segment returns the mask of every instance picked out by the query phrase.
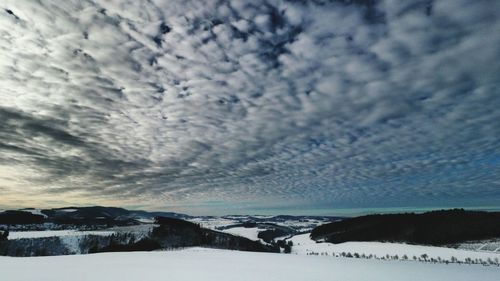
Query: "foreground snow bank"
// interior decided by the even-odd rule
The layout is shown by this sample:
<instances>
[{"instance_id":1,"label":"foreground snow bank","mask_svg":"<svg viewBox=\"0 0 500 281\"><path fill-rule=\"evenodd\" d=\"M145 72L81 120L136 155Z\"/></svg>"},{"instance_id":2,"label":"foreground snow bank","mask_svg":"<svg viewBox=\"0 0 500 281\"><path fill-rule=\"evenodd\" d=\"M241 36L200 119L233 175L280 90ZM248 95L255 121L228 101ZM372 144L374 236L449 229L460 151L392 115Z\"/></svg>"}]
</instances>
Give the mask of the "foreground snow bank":
<instances>
[{"instance_id":1,"label":"foreground snow bank","mask_svg":"<svg viewBox=\"0 0 500 281\"><path fill-rule=\"evenodd\" d=\"M444 281L448 280L459 281L482 280L480 281L499 280L500 268L474 265L452 265L389 261L337 258L322 256L308 256L244 252L196 248L179 251L120 253L107 253L88 255L24 258L0 257L0 268L1 280L18 281L35 280L39 281L66 280L76 281L89 280L140 280L144 281L163 280L181 281L196 280L213 281L275 280L300 281L331 280L348 281L409 280Z\"/></svg>"}]
</instances>

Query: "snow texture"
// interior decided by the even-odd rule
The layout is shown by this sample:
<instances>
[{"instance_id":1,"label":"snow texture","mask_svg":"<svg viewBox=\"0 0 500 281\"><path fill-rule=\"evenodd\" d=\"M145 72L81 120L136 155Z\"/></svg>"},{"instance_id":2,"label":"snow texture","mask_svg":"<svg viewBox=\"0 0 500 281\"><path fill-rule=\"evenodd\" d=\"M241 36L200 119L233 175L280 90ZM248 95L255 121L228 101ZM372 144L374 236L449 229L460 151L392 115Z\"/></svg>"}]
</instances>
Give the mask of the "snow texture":
<instances>
[{"instance_id":1,"label":"snow texture","mask_svg":"<svg viewBox=\"0 0 500 281\"><path fill-rule=\"evenodd\" d=\"M365 281L393 280L404 281L448 281L468 281L475 280L488 281L499 280L500 268L475 265L440 264L339 258L320 256L308 256L245 252L209 249L192 248L180 251L158 252L111 253L69 256L22 258L0 257L0 269L2 280L17 281L35 280L40 281L65 280L79 281L90 280L122 281L135 280L147 281L152 280L188 281L192 280L243 281L258 280L269 281L273 280L302 281L336 280L347 281Z\"/></svg>"},{"instance_id":2,"label":"snow texture","mask_svg":"<svg viewBox=\"0 0 500 281\"><path fill-rule=\"evenodd\" d=\"M9 233L9 240L28 238L34 238L57 237L78 236L93 235L100 235L105 236L112 235L115 231L88 231L66 230L51 230L49 231L17 231Z\"/></svg>"},{"instance_id":3,"label":"snow texture","mask_svg":"<svg viewBox=\"0 0 500 281\"><path fill-rule=\"evenodd\" d=\"M239 227L233 227L235 228L231 228L223 230L223 232L229 233L235 235L247 238L251 240L259 240L258 236L259 232L264 231L264 229L260 229L256 227L251 228Z\"/></svg>"}]
</instances>

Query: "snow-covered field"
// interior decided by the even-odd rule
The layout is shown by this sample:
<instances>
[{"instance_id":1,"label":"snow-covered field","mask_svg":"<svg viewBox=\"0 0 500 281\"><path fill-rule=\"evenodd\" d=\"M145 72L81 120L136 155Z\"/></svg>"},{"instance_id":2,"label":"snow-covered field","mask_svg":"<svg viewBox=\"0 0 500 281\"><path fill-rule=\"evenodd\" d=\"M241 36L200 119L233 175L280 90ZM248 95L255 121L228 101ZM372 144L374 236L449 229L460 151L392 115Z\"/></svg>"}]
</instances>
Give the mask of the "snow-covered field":
<instances>
[{"instance_id":1,"label":"snow-covered field","mask_svg":"<svg viewBox=\"0 0 500 281\"><path fill-rule=\"evenodd\" d=\"M293 243L292 254L306 255L315 254L332 256L341 254L343 252L352 254L357 253L360 255L375 255L378 257L384 257L387 255L393 256L398 255L400 259L405 254L410 260L415 256L418 258L425 254L429 259L433 258L436 259L449 260L453 257L460 261L465 261L466 258L474 259L482 259L483 261L500 259L500 254L490 252L468 251L470 250L414 245L394 243L368 242L349 242L337 244L327 243L317 243L313 240L309 238L309 233L294 236L290 239ZM499 274L498 280L500 280Z\"/></svg>"},{"instance_id":2,"label":"snow-covered field","mask_svg":"<svg viewBox=\"0 0 500 281\"><path fill-rule=\"evenodd\" d=\"M199 280L208 281L282 280L293 281L365 281L393 280L404 281L448 281L469 281L473 280L490 281L498 281L500 276L500 268L476 265L436 264L413 262L390 261L338 258L322 256L310 256L244 252L196 248L179 251L119 253L107 253L87 255L23 258L0 257L0 280L17 281L35 281L69 280L73 281L94 280L119 281L136 280L147 281L160 280L183 281Z\"/></svg>"},{"instance_id":3,"label":"snow-covered field","mask_svg":"<svg viewBox=\"0 0 500 281\"><path fill-rule=\"evenodd\" d=\"M264 231L264 229L260 229L256 227L251 228L239 227L233 227L235 228L231 228L223 230L221 231L231 234L247 238L251 240L261 240L258 238L258 234L260 231Z\"/></svg>"},{"instance_id":4,"label":"snow-covered field","mask_svg":"<svg viewBox=\"0 0 500 281\"><path fill-rule=\"evenodd\" d=\"M188 221L199 224L203 227L216 230L219 227L223 227L239 223L239 221L237 220L230 219L219 217L197 217L199 218L194 218L188 219Z\"/></svg>"},{"instance_id":5,"label":"snow-covered field","mask_svg":"<svg viewBox=\"0 0 500 281\"><path fill-rule=\"evenodd\" d=\"M280 222L276 222L277 225L290 227L294 229L299 232L309 232L316 227L322 224L329 222L329 221L320 220L312 219L305 219L300 221L294 220L288 220Z\"/></svg>"},{"instance_id":6,"label":"snow-covered field","mask_svg":"<svg viewBox=\"0 0 500 281\"><path fill-rule=\"evenodd\" d=\"M458 245L459 250L460 249L464 249L477 251L492 252L496 252L500 254L500 239L493 239L489 240L479 241L469 242L465 242Z\"/></svg>"},{"instance_id":7,"label":"snow-covered field","mask_svg":"<svg viewBox=\"0 0 500 281\"><path fill-rule=\"evenodd\" d=\"M46 215L41 212L41 209L21 209L21 211L28 212L35 215L40 215L46 218L48 216Z\"/></svg>"},{"instance_id":8,"label":"snow-covered field","mask_svg":"<svg viewBox=\"0 0 500 281\"><path fill-rule=\"evenodd\" d=\"M100 235L105 236L112 235L115 231L89 231L67 230L49 230L45 231L14 231L9 233L8 239L10 240L28 238L36 238L57 237L75 236L96 235Z\"/></svg>"},{"instance_id":9,"label":"snow-covered field","mask_svg":"<svg viewBox=\"0 0 500 281\"><path fill-rule=\"evenodd\" d=\"M253 221L254 218L263 219L269 219L268 223L275 224L279 226L290 227L296 231L301 232L311 231L315 227L322 224L331 221L326 218L323 220L310 218L302 219L276 220L273 216L253 215L255 216L235 216L213 217L197 217L186 219L194 223L198 223L203 227L212 229L217 230L223 230L230 226L235 225L250 221Z\"/></svg>"}]
</instances>

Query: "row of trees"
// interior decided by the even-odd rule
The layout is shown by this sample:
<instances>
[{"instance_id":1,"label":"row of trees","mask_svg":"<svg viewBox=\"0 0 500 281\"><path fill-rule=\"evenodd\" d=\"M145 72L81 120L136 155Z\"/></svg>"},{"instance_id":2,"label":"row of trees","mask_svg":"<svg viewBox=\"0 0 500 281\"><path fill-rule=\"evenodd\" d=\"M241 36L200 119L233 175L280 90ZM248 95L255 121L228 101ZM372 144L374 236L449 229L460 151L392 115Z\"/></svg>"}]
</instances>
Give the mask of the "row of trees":
<instances>
[{"instance_id":1,"label":"row of trees","mask_svg":"<svg viewBox=\"0 0 500 281\"><path fill-rule=\"evenodd\" d=\"M426 253L419 256L414 255L412 258L408 257L406 254L401 256L397 255L391 255L379 256L371 254L368 255L364 254L353 253L347 252L336 253L332 252L330 255L328 252L310 252L306 255L325 255L327 256L331 255L335 257L358 258L368 259L389 260L395 260L408 261L410 260L422 262L439 263L443 263L447 264L451 263L462 264L480 264L486 266L500 266L500 258L487 258L486 260L479 258L471 259L473 258L466 258L462 261L453 256L449 259L444 259L440 257L435 258L429 257Z\"/></svg>"},{"instance_id":2,"label":"row of trees","mask_svg":"<svg viewBox=\"0 0 500 281\"><path fill-rule=\"evenodd\" d=\"M274 242L270 244L275 244L277 247L282 248L284 253L291 253L292 245L293 247L293 243L290 239L289 241L283 240L279 240L276 242Z\"/></svg>"}]
</instances>

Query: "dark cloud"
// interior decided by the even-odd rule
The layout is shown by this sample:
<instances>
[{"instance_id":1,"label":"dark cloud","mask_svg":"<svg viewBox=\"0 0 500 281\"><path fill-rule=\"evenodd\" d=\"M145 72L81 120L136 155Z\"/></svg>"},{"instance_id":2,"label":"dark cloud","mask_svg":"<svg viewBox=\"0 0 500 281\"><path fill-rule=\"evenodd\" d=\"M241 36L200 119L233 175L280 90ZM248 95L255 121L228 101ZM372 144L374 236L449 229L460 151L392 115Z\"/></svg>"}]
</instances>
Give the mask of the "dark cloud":
<instances>
[{"instance_id":1,"label":"dark cloud","mask_svg":"<svg viewBox=\"0 0 500 281\"><path fill-rule=\"evenodd\" d=\"M237 208L301 207L314 206L345 207L495 204L499 202L500 117L499 64L494 63L499 57L500 4L493 1L368 1L125 1L9 1L0 3L4 13L0 15L0 151L0 191L10 199L36 195L48 202L104 203L128 205L148 204L152 207L208 206L206 202L224 202ZM218 204L209 211L223 208Z\"/></svg>"}]
</instances>

